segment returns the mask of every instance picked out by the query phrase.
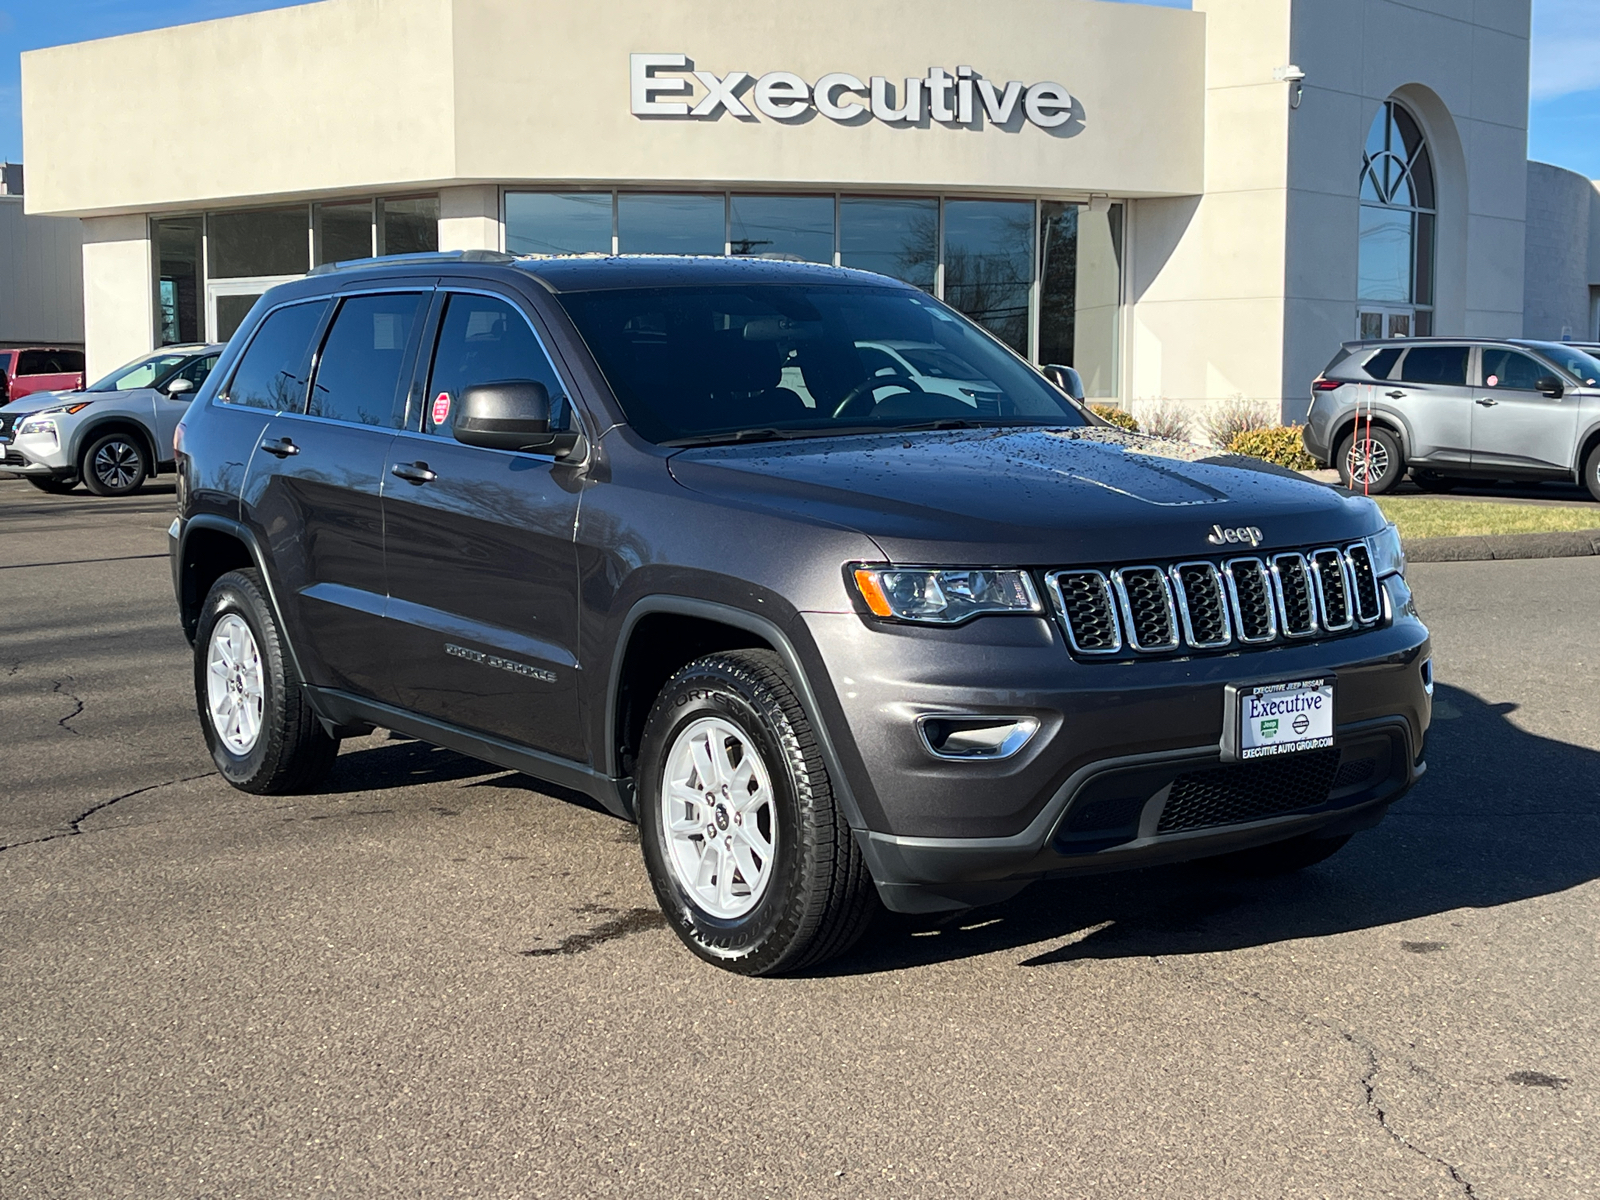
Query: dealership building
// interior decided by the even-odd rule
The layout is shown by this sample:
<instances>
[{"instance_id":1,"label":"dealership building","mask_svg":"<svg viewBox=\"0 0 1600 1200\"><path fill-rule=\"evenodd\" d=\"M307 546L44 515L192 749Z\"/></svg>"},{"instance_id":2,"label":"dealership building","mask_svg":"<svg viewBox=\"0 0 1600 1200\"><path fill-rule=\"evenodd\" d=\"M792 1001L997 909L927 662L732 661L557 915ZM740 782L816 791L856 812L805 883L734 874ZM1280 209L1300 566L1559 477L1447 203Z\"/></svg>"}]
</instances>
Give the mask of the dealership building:
<instances>
[{"instance_id":1,"label":"dealership building","mask_svg":"<svg viewBox=\"0 0 1600 1200\"><path fill-rule=\"evenodd\" d=\"M22 58L29 211L82 218L85 336L93 372L169 342L227 338L263 290L327 262L423 250L770 255L877 270L938 294L1034 361L1075 364L1090 394L1133 406L1245 399L1298 416L1310 381L1342 340L1358 336L1525 333L1530 203L1527 159L1529 0L1195 0L1193 11L1091 0L888 0L728 6L677 0L326 0L313 4L27 53ZM1537 320L1592 336L1600 260L1584 243ZM1532 239L1555 254L1587 235L1593 186L1557 171L1561 202L1531 206L1556 223Z\"/></svg>"}]
</instances>

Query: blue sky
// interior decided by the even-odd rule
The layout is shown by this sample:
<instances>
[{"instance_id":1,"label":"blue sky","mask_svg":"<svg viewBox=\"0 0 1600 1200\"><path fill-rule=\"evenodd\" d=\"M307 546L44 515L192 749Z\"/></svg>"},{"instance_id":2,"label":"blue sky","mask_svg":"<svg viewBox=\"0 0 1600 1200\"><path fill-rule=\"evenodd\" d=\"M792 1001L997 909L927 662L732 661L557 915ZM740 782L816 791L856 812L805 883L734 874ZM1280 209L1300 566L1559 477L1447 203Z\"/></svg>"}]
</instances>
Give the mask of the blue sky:
<instances>
[{"instance_id":1,"label":"blue sky","mask_svg":"<svg viewBox=\"0 0 1600 1200\"><path fill-rule=\"evenodd\" d=\"M1530 156L1600 178L1600 0L1534 0L1529 148ZM298 0L0 0L0 159L15 161L23 158L20 115L19 54L22 50L291 5ZM1147 0L1175 7L1190 7L1189 0ZM173 81L174 98L179 96L177 81Z\"/></svg>"}]
</instances>

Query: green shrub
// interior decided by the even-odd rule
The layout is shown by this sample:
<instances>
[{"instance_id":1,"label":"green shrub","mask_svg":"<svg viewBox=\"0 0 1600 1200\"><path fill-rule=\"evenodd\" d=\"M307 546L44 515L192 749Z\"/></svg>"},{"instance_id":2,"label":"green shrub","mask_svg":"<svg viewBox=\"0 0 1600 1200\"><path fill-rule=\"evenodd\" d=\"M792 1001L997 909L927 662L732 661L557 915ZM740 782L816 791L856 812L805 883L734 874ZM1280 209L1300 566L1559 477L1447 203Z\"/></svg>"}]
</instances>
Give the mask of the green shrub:
<instances>
[{"instance_id":1,"label":"green shrub","mask_svg":"<svg viewBox=\"0 0 1600 1200\"><path fill-rule=\"evenodd\" d=\"M1091 404L1087 406L1091 412L1119 428L1135 433L1140 432L1140 427L1138 422L1131 413L1113 405L1105 404Z\"/></svg>"},{"instance_id":2,"label":"green shrub","mask_svg":"<svg viewBox=\"0 0 1600 1200\"><path fill-rule=\"evenodd\" d=\"M1305 449L1302 438L1302 426L1292 425L1243 430L1235 433L1225 448L1228 453L1258 458L1274 464L1296 470L1312 470L1318 465Z\"/></svg>"}]
</instances>

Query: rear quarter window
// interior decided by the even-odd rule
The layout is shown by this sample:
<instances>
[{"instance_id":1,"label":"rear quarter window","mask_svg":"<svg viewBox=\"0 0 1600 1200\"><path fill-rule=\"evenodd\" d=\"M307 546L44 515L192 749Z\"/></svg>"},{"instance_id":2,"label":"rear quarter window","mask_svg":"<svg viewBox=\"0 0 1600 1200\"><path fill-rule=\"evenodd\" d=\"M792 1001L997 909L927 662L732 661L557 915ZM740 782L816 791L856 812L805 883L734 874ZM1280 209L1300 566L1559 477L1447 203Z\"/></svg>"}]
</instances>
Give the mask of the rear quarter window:
<instances>
[{"instance_id":1,"label":"rear quarter window","mask_svg":"<svg viewBox=\"0 0 1600 1200\"><path fill-rule=\"evenodd\" d=\"M1375 379L1388 380L1395 364L1403 351L1403 347L1382 348L1366 360L1364 368L1368 375Z\"/></svg>"}]
</instances>

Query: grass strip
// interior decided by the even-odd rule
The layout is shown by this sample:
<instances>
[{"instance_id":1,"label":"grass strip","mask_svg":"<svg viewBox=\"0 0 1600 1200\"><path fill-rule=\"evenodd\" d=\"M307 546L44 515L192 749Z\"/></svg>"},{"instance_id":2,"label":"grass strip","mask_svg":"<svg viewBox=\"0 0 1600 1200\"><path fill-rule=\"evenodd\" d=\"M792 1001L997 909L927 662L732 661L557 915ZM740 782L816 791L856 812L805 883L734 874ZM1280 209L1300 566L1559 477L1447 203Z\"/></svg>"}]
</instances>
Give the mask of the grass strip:
<instances>
[{"instance_id":1,"label":"grass strip","mask_svg":"<svg viewBox=\"0 0 1600 1200\"><path fill-rule=\"evenodd\" d=\"M1437 497L1382 497L1377 502L1389 520L1396 524L1403 539L1553 532L1600 529L1600 504L1565 507L1456 501Z\"/></svg>"}]
</instances>

